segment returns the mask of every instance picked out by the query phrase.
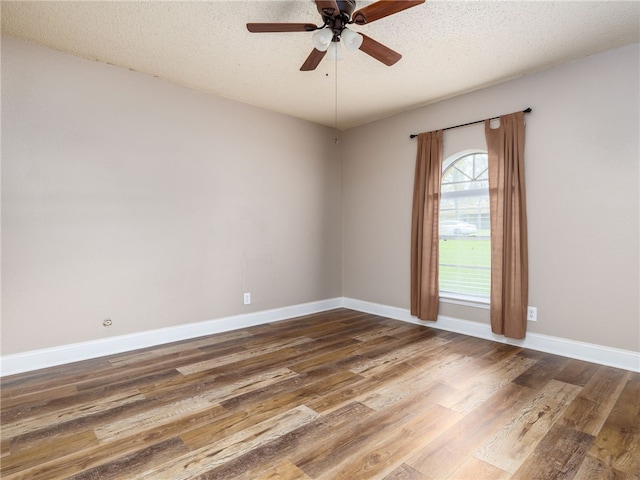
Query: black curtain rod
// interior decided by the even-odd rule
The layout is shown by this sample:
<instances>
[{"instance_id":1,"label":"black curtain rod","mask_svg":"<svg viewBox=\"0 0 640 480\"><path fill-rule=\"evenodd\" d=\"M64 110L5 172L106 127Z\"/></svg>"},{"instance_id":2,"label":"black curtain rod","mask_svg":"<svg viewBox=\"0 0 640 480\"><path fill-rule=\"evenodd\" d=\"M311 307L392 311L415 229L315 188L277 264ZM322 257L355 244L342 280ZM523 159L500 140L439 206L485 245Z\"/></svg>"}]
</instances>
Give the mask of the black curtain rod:
<instances>
[{"instance_id":1,"label":"black curtain rod","mask_svg":"<svg viewBox=\"0 0 640 480\"><path fill-rule=\"evenodd\" d=\"M477 120L479 121L475 121L467 123L449 127L447 127L440 130L446 130L458 128L475 124L484 122L486 120ZM533 110L529 107L522 111L524 113L529 113ZM418 136L418 134L411 134L410 137L412 139ZM497 117L493 117L487 120L492 120L500 118L499 116Z\"/></svg>"}]
</instances>

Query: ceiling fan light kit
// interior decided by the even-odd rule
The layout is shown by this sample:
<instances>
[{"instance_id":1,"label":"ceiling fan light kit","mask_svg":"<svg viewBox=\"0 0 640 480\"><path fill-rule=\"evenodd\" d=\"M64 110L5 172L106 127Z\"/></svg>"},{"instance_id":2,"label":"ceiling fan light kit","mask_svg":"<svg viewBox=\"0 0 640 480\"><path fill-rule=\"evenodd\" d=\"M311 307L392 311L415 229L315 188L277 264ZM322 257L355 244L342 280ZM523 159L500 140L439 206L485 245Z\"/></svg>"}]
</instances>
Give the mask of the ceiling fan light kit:
<instances>
[{"instance_id":1,"label":"ceiling fan light kit","mask_svg":"<svg viewBox=\"0 0 640 480\"><path fill-rule=\"evenodd\" d=\"M339 61L343 60L343 53L339 43L337 42L332 42L332 43L329 47L327 52L328 54L327 56L328 60L333 61Z\"/></svg>"},{"instance_id":2,"label":"ceiling fan light kit","mask_svg":"<svg viewBox=\"0 0 640 480\"><path fill-rule=\"evenodd\" d=\"M312 43L314 48L322 52L326 51L332 42L333 38L333 32L330 30L325 28L315 32L312 37Z\"/></svg>"},{"instance_id":3,"label":"ceiling fan light kit","mask_svg":"<svg viewBox=\"0 0 640 480\"><path fill-rule=\"evenodd\" d=\"M328 52L330 59L341 59L342 54L339 44L341 40L347 50L352 52L360 50L388 66L395 64L402 57L399 53L365 35L352 31L346 27L351 24L364 25L423 3L426 0L379 0L356 11L356 0L315 0L316 7L322 18L323 24L319 26L307 23L247 23L247 29L253 33L286 32L315 32L312 37L313 50L302 66L300 70L305 71L314 70Z\"/></svg>"},{"instance_id":4,"label":"ceiling fan light kit","mask_svg":"<svg viewBox=\"0 0 640 480\"><path fill-rule=\"evenodd\" d=\"M361 46L363 42L363 37L364 36L346 28L342 32L341 37L345 47L348 51L353 52L357 51Z\"/></svg>"}]
</instances>

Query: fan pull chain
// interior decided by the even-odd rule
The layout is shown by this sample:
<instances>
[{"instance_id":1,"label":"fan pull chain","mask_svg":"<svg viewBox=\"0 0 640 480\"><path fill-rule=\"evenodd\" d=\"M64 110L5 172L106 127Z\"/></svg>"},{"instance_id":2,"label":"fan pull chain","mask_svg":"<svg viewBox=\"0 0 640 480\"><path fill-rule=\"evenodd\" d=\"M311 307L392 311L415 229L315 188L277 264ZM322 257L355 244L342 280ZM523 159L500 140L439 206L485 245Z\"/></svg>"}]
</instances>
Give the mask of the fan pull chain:
<instances>
[{"instance_id":1,"label":"fan pull chain","mask_svg":"<svg viewBox=\"0 0 640 480\"><path fill-rule=\"evenodd\" d=\"M336 54L335 65L335 96L334 100L335 102L334 107L335 107L334 111L335 113L334 122L335 136L334 141L336 145L339 143L338 130L338 59Z\"/></svg>"}]
</instances>

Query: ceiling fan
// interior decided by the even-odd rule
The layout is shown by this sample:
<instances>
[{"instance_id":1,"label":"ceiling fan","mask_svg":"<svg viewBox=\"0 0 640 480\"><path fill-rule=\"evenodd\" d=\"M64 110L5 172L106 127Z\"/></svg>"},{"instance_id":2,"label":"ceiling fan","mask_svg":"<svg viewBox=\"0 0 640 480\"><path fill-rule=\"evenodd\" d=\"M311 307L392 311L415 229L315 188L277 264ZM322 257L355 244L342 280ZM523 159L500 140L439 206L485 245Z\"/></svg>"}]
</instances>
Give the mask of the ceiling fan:
<instances>
[{"instance_id":1,"label":"ceiling fan","mask_svg":"<svg viewBox=\"0 0 640 480\"><path fill-rule=\"evenodd\" d=\"M331 47L334 54L339 55L338 42L342 41L347 49L351 51L360 50L388 66L395 64L401 58L401 54L365 35L348 29L347 25L353 24L364 25L423 3L426 0L379 0L354 12L356 5L356 0L314 0L324 23L320 26L310 23L247 23L247 29L253 33L286 32L315 32L312 38L314 48L299 70L308 71L315 69Z\"/></svg>"}]
</instances>

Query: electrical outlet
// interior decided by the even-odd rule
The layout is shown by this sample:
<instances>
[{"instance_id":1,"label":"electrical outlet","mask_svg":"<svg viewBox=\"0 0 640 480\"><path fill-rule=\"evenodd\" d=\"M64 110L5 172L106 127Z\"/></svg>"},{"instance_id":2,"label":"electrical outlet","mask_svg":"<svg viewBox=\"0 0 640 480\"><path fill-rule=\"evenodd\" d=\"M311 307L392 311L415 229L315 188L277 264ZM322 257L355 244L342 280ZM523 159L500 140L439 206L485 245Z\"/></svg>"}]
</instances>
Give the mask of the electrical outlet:
<instances>
[{"instance_id":1,"label":"electrical outlet","mask_svg":"<svg viewBox=\"0 0 640 480\"><path fill-rule=\"evenodd\" d=\"M243 305L250 305L251 303L251 293L249 292L245 292L243 295Z\"/></svg>"},{"instance_id":2,"label":"electrical outlet","mask_svg":"<svg viewBox=\"0 0 640 480\"><path fill-rule=\"evenodd\" d=\"M527 321L537 321L537 309L536 307L528 306L527 311Z\"/></svg>"}]
</instances>

